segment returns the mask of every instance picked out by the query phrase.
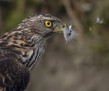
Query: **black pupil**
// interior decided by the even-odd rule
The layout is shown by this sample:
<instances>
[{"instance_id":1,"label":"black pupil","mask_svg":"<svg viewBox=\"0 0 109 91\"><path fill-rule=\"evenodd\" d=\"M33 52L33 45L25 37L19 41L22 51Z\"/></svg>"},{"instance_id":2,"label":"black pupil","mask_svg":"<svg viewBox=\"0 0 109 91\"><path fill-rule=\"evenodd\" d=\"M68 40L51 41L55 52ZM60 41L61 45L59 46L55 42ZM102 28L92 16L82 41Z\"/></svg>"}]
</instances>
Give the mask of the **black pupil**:
<instances>
[{"instance_id":1,"label":"black pupil","mask_svg":"<svg viewBox=\"0 0 109 91\"><path fill-rule=\"evenodd\" d=\"M50 22L48 22L47 25L50 25Z\"/></svg>"}]
</instances>

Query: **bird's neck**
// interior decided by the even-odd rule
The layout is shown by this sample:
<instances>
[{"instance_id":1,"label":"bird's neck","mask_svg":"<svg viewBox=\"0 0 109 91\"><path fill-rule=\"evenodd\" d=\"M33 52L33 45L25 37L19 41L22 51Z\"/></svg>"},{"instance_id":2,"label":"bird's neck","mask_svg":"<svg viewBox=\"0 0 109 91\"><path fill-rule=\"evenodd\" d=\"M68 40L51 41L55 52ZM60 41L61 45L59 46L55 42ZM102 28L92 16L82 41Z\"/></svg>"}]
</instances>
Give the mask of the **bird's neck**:
<instances>
[{"instance_id":1,"label":"bird's neck","mask_svg":"<svg viewBox=\"0 0 109 91\"><path fill-rule=\"evenodd\" d=\"M47 39L38 34L34 34L30 32L24 31L12 31L14 32L6 33L2 36L1 36L0 40L0 44L3 45L7 46L8 47L12 48L12 49L17 51L20 52L20 56L18 56L22 59L20 60L22 64L26 65L30 70L32 66L33 67L34 64L38 61L44 50L47 42Z\"/></svg>"}]
</instances>

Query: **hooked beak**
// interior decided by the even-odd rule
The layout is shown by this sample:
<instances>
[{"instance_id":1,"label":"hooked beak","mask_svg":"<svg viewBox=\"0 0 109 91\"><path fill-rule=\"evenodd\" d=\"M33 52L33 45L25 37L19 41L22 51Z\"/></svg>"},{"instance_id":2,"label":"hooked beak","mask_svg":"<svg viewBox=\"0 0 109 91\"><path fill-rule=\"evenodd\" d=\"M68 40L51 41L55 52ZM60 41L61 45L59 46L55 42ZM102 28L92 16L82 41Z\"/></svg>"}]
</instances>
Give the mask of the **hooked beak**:
<instances>
[{"instance_id":1,"label":"hooked beak","mask_svg":"<svg viewBox=\"0 0 109 91\"><path fill-rule=\"evenodd\" d=\"M68 29L67 28L67 27L65 23L61 23L57 28L58 29L56 29L52 32L58 33L62 32Z\"/></svg>"}]
</instances>

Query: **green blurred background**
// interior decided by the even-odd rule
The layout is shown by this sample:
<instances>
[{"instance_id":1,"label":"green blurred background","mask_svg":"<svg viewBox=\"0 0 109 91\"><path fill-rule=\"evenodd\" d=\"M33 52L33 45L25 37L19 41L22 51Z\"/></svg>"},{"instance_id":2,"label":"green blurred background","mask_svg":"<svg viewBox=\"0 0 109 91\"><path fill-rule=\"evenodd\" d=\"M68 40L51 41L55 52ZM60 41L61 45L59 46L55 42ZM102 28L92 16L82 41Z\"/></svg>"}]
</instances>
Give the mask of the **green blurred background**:
<instances>
[{"instance_id":1,"label":"green blurred background","mask_svg":"<svg viewBox=\"0 0 109 91\"><path fill-rule=\"evenodd\" d=\"M74 29L78 33L78 37L73 40L69 43L66 43L64 39L62 34L57 35L50 40L42 59L41 60L35 67L31 73L31 80L26 91L109 91L109 37L109 0L0 0L0 32L1 34L5 32L10 31L14 28L26 17L34 13L48 13L54 15L58 17L64 21L69 24L72 22ZM100 22L98 22L98 17L99 19Z\"/></svg>"}]
</instances>

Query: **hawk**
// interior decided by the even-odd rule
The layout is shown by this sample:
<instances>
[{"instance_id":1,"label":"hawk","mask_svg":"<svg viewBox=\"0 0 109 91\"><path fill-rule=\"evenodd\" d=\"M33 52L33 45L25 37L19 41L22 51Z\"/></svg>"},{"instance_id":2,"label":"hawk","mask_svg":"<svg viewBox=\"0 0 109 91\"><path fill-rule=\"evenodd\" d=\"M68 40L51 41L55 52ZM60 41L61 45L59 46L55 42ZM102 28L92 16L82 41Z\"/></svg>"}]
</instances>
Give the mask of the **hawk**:
<instances>
[{"instance_id":1,"label":"hawk","mask_svg":"<svg viewBox=\"0 0 109 91\"><path fill-rule=\"evenodd\" d=\"M25 87L26 88L29 81L30 76L30 72L31 70L41 57L44 52L44 51L49 39L54 35L57 33L67 29L66 25L59 19L58 18L48 14L44 14L38 15L39 14L35 14L31 16L22 21L23 22L16 27L16 28L9 32L4 33L0 38L0 87L1 91L24 91Z\"/></svg>"}]
</instances>

